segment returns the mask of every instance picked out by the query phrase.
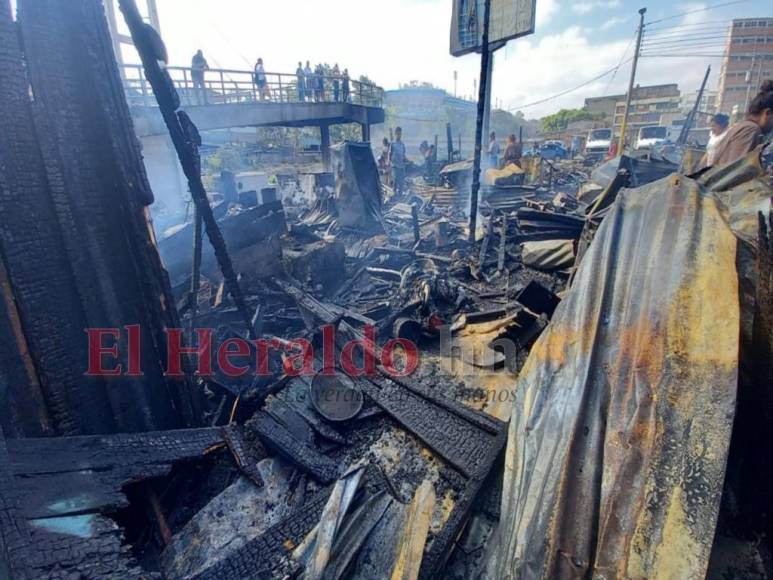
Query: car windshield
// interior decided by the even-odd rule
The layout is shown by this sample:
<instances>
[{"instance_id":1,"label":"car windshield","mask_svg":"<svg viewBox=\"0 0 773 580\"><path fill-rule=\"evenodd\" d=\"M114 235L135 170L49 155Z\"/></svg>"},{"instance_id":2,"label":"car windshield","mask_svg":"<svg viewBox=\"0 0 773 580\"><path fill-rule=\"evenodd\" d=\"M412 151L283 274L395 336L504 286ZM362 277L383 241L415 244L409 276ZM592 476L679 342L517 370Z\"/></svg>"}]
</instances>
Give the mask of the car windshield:
<instances>
[{"instance_id":1,"label":"car windshield","mask_svg":"<svg viewBox=\"0 0 773 580\"><path fill-rule=\"evenodd\" d=\"M666 136L666 127L646 127L641 129L640 134L640 139L664 139Z\"/></svg>"},{"instance_id":2,"label":"car windshield","mask_svg":"<svg viewBox=\"0 0 773 580\"><path fill-rule=\"evenodd\" d=\"M609 140L611 137L611 129L599 129L592 131L590 140Z\"/></svg>"}]
</instances>

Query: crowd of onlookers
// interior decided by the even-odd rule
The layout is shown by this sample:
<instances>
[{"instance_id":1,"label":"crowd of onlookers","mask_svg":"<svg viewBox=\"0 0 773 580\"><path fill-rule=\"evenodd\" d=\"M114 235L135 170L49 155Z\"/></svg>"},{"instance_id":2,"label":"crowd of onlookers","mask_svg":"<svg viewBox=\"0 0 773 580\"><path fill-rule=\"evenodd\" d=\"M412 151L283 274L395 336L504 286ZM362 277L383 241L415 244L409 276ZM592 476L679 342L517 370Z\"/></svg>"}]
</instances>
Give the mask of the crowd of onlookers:
<instances>
[{"instance_id":1,"label":"crowd of onlookers","mask_svg":"<svg viewBox=\"0 0 773 580\"><path fill-rule=\"evenodd\" d=\"M351 91L351 83L348 69L344 68L342 72L336 63L331 72L327 74L323 65L319 64L312 70L310 61L306 60L305 68L300 60L296 72L298 100L302 101L315 102L324 102L329 100L326 91L330 88L333 102L349 102Z\"/></svg>"},{"instance_id":2,"label":"crowd of onlookers","mask_svg":"<svg viewBox=\"0 0 773 580\"><path fill-rule=\"evenodd\" d=\"M297 86L297 99L302 102L349 102L351 97L351 82L348 69L341 71L337 63L329 73L321 63L312 68L309 60L304 67L300 60L295 74ZM205 73L209 66L200 49L192 58L191 69L191 74L194 96L199 104L207 104L207 96L204 79ZM258 58L254 68L253 79L260 100L271 100L271 91L262 58Z\"/></svg>"}]
</instances>

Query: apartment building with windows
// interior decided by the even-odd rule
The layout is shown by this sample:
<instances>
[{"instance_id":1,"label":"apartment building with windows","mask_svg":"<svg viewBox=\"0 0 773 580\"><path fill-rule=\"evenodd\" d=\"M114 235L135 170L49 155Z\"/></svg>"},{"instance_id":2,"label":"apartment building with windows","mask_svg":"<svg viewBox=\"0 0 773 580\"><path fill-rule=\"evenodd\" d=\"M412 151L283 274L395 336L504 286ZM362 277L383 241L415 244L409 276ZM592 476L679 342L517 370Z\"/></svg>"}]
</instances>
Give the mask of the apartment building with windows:
<instances>
[{"instance_id":1,"label":"apartment building with windows","mask_svg":"<svg viewBox=\"0 0 773 580\"><path fill-rule=\"evenodd\" d=\"M732 21L726 43L720 76L719 101L719 110L725 113L741 115L745 112L751 99L754 97L763 81L767 79L773 79L773 17L769 18L756 18L736 19Z\"/></svg>"}]
</instances>

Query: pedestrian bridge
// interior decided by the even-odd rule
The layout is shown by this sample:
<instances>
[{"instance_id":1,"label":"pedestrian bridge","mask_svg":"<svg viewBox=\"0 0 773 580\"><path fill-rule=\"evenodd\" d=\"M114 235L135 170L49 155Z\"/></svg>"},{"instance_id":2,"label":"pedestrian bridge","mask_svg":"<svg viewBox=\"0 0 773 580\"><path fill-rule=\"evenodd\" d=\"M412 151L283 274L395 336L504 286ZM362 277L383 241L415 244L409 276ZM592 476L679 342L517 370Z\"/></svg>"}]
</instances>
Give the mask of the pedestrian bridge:
<instances>
[{"instance_id":1,"label":"pedestrian bridge","mask_svg":"<svg viewBox=\"0 0 773 580\"><path fill-rule=\"evenodd\" d=\"M374 84L350 80L348 93L344 91L343 78L330 76L314 77L306 91L299 90L297 76L293 73L266 73L266 85L260 89L255 83L253 71L214 69L205 70L203 90L194 86L191 69L183 67L167 67L168 71L181 100L182 105L200 131L244 127L302 127L309 126L320 127L324 134L330 125L349 123L361 124L364 140L369 140L369 125L384 122L384 90ZM122 65L122 76L137 135L141 138L165 135L166 128L151 89L140 65Z\"/></svg>"}]
</instances>

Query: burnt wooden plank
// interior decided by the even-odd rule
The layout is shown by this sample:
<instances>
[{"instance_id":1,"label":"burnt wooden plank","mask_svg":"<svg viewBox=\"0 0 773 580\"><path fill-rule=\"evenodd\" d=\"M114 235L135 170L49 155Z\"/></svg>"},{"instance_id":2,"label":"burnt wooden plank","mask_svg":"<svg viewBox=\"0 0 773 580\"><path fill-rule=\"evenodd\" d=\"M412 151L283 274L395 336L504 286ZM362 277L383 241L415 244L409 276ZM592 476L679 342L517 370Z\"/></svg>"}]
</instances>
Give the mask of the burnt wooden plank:
<instances>
[{"instance_id":1,"label":"burnt wooden plank","mask_svg":"<svg viewBox=\"0 0 773 580\"><path fill-rule=\"evenodd\" d=\"M27 475L65 473L88 470L133 469L139 472L146 466L170 464L174 462L200 457L210 450L225 445L221 427L114 435L7 440L12 472L16 475Z\"/></svg>"},{"instance_id":2,"label":"burnt wooden plank","mask_svg":"<svg viewBox=\"0 0 773 580\"><path fill-rule=\"evenodd\" d=\"M163 375L162 361L166 359L165 327L179 326L168 283L152 238L145 207L152 199L115 60L102 3L97 0L19 0L19 21L29 81L34 96L33 109L34 130L44 162L44 171L61 241L57 260L72 269L69 292L77 297L76 312L82 312L82 320L77 320L77 338L61 340L56 335L51 342L67 344L71 350L68 363L80 377L69 392L64 405L69 409L88 408L92 398L99 397L107 407L76 422L80 433L147 431L197 425L196 390L180 379ZM108 379L82 376L87 364L85 328L118 328L138 324L141 332L140 366L144 376L121 376ZM125 370L128 357L125 339L118 357ZM36 290L47 297L50 290L44 286ZM72 314L61 304L68 317Z\"/></svg>"},{"instance_id":3,"label":"burnt wooden plank","mask_svg":"<svg viewBox=\"0 0 773 580\"><path fill-rule=\"evenodd\" d=\"M414 435L467 478L477 477L483 472L487 472L490 467L487 463L491 448L495 445L503 426L493 432L488 429L481 428L481 424L469 420L466 416L452 411L448 404L441 406L431 399L415 390L408 389L388 379L382 378L360 379L357 384L377 405L383 409L403 427Z\"/></svg>"},{"instance_id":4,"label":"burnt wooden plank","mask_svg":"<svg viewBox=\"0 0 773 580\"><path fill-rule=\"evenodd\" d=\"M258 462L266 456L265 451L258 442L245 440L242 427L238 425L232 424L222 428L226 444L240 470L258 486L262 487L264 483L257 466Z\"/></svg>"},{"instance_id":5,"label":"burnt wooden plank","mask_svg":"<svg viewBox=\"0 0 773 580\"><path fill-rule=\"evenodd\" d=\"M419 576L420 580L428 580L434 578L444 578L443 572L454 545L462 532L472 513L479 495L500 455L505 447L507 440L508 429L504 428L496 437L481 459L479 469L467 482L459 497L457 498L451 513L442 530L432 540L424 555L420 569Z\"/></svg>"},{"instance_id":6,"label":"burnt wooden plank","mask_svg":"<svg viewBox=\"0 0 773 580\"><path fill-rule=\"evenodd\" d=\"M75 276L68 258L55 207L61 201L53 199L46 173L46 166L38 142L30 104L29 87L25 73L17 26L11 19L8 3L3 1L0 17L0 158L0 249L8 273L9 287L17 307L28 345L43 387L52 430L62 434L78 434L83 424L90 424L94 430L111 431L115 426L106 392L97 383L84 390L82 374L85 368L86 338L83 329L88 325L75 284ZM18 416L20 424L8 432L21 431L25 434L37 434L26 425L35 419ZM17 348L16 344L3 340L2 350Z\"/></svg>"},{"instance_id":7,"label":"burnt wooden plank","mask_svg":"<svg viewBox=\"0 0 773 580\"><path fill-rule=\"evenodd\" d=\"M237 580L275 577L273 572L280 564L317 524L332 489L329 487L320 491L289 516L220 562L206 570L198 576L198 580Z\"/></svg>"},{"instance_id":8,"label":"burnt wooden plank","mask_svg":"<svg viewBox=\"0 0 773 580\"><path fill-rule=\"evenodd\" d=\"M339 473L339 468L338 464L321 453L316 449L300 441L277 420L267 413L260 411L253 416L245 425L247 429L253 432L268 446L323 483L328 483L336 479Z\"/></svg>"}]
</instances>

